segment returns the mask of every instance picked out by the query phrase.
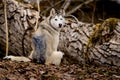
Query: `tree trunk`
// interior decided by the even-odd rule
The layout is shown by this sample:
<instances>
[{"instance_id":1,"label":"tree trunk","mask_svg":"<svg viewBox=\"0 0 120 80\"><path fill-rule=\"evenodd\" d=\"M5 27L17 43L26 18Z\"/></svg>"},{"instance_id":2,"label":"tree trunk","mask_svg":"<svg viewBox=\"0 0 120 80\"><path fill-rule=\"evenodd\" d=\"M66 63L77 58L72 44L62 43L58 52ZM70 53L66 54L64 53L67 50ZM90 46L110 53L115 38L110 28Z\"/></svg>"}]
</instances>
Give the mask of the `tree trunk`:
<instances>
[{"instance_id":1,"label":"tree trunk","mask_svg":"<svg viewBox=\"0 0 120 80\"><path fill-rule=\"evenodd\" d=\"M31 9L27 6L24 6L20 3L16 2L18 1L12 0L6 0L7 6L7 16L8 20L9 36L9 54L16 55L27 55L25 56L29 55L30 51L31 51L30 44L29 36L28 35L26 36L25 37L24 43L25 51L26 54L23 54L22 42L24 38L24 34L28 27L34 27L36 21L36 17L38 17L38 13L37 11L29 10ZM0 4L0 50L3 51L2 54L5 55L4 52L5 54L6 40L6 34L4 14L4 6L2 1ZM33 26L28 25L30 24L32 25L33 23Z\"/></svg>"},{"instance_id":2,"label":"tree trunk","mask_svg":"<svg viewBox=\"0 0 120 80\"><path fill-rule=\"evenodd\" d=\"M111 18L106 20L103 23L94 25L86 23L79 22L79 26L78 27L76 23L72 23L65 26L61 31L60 42L59 49L63 51L66 54L70 56L76 60L77 58L78 63L92 62L94 62L102 64L108 64L120 66L120 21L119 19Z\"/></svg>"},{"instance_id":3,"label":"tree trunk","mask_svg":"<svg viewBox=\"0 0 120 80\"><path fill-rule=\"evenodd\" d=\"M75 23L73 20L69 20L67 25L66 23L65 27L61 30L60 37L60 41L58 49L64 52L66 55L72 57L69 59L73 58L79 62L77 63L84 63L90 61L90 62L94 62L102 64L104 63L109 64L120 66L120 21L119 19L111 18L106 20L103 23L94 25L92 24L85 23L79 22L79 24ZM33 10L26 6L24 6L17 2L13 0L7 0L7 15L8 19L9 37L9 54L16 55L24 55L23 53L22 42L24 38L24 34L27 28L32 27L34 27L36 22L36 18L38 17L38 12ZM5 24L4 15L4 6L2 2L0 4L0 51L3 53L0 53L0 55L4 55L5 49L6 40L5 35L6 37L4 22ZM24 42L25 54L26 56L30 54L31 49L30 44L30 39L28 35L26 35L25 38ZM34 26L29 26L32 25Z\"/></svg>"}]
</instances>

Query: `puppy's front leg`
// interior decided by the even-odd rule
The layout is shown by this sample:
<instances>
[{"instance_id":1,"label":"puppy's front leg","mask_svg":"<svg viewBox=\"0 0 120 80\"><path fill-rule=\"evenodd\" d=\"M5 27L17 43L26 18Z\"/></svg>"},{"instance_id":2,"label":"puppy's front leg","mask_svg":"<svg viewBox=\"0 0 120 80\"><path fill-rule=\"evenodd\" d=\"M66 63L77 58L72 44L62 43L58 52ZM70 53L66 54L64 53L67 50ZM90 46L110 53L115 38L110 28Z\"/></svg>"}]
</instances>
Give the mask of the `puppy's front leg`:
<instances>
[{"instance_id":1,"label":"puppy's front leg","mask_svg":"<svg viewBox=\"0 0 120 80\"><path fill-rule=\"evenodd\" d=\"M54 47L53 49L53 42L52 37L49 36L49 38L47 35L46 40L46 52L45 57L46 61L45 59L45 65L50 65L51 63L51 61L50 56L52 55Z\"/></svg>"}]
</instances>

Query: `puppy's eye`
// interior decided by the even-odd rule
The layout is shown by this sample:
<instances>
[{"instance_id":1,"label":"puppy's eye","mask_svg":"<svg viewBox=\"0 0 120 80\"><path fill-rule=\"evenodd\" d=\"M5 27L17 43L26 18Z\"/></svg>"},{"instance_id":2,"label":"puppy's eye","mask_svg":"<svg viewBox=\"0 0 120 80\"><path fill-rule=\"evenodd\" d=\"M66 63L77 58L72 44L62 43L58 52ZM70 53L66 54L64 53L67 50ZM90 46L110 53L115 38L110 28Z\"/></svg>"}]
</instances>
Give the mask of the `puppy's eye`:
<instances>
[{"instance_id":1,"label":"puppy's eye","mask_svg":"<svg viewBox=\"0 0 120 80\"><path fill-rule=\"evenodd\" d=\"M54 20L57 21L57 19Z\"/></svg>"}]
</instances>

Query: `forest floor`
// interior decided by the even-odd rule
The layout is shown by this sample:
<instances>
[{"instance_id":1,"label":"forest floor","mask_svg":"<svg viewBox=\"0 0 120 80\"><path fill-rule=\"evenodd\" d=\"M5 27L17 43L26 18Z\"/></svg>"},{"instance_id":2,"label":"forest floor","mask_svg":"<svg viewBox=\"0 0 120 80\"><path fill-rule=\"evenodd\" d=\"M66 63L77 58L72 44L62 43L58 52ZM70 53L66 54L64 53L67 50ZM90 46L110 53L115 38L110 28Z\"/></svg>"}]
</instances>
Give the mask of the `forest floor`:
<instances>
[{"instance_id":1,"label":"forest floor","mask_svg":"<svg viewBox=\"0 0 120 80\"><path fill-rule=\"evenodd\" d=\"M72 64L68 65L62 64L59 66L50 65L48 66L40 64L38 64L30 62L17 62L6 60L0 60L0 80L120 80L120 67L112 66L104 66L92 65L94 64L89 65L86 67L81 66L77 64Z\"/></svg>"}]
</instances>

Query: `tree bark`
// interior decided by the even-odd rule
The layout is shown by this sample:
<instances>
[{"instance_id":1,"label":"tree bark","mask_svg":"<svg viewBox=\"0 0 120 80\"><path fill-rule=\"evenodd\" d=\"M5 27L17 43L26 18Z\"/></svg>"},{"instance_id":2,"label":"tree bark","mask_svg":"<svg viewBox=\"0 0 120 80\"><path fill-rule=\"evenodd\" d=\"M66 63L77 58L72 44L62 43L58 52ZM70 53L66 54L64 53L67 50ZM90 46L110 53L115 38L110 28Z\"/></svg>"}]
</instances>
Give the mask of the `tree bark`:
<instances>
[{"instance_id":1,"label":"tree bark","mask_svg":"<svg viewBox=\"0 0 120 80\"><path fill-rule=\"evenodd\" d=\"M79 22L79 26L75 23L72 22L72 23L65 26L61 31L60 42L59 49L63 51L67 55L68 55L78 61L78 63L84 63L82 64L89 62L95 62L101 64L107 64L120 66L120 20L115 18L112 18L105 20L103 23L94 25L86 23Z\"/></svg>"},{"instance_id":2,"label":"tree bark","mask_svg":"<svg viewBox=\"0 0 120 80\"><path fill-rule=\"evenodd\" d=\"M103 63L117 65L115 66L120 66L120 21L119 19L112 18L105 20L103 23L94 25L92 24L80 22L78 22L78 24L73 20L70 19L63 29L61 30L60 37L60 42L58 48L58 50L64 51L65 55L72 57L69 59L73 58L79 62L77 63L84 63L89 61L98 63L103 64ZM24 45L25 51L25 56L29 55L31 50L30 43L30 39L28 33L25 37L25 39L22 37L24 37L24 34L27 28L31 27L34 28L38 16L38 12L31 9L27 6L24 6L17 2L13 0L7 0L7 16L8 20L9 36L9 54L16 55L24 55L23 52L22 44L23 38L25 43ZM0 4L0 52L2 52L4 53L0 53L0 55L4 55L5 49L6 40L5 35L6 37L5 29L4 10L4 6L2 2Z\"/></svg>"},{"instance_id":3,"label":"tree bark","mask_svg":"<svg viewBox=\"0 0 120 80\"><path fill-rule=\"evenodd\" d=\"M34 27L36 20L36 19L38 16L38 12L33 10L31 10L29 6L24 6L20 3L16 2L18 1L12 0L6 0L7 4L7 18L8 22L9 36L9 54L20 55L27 55L25 56L29 55L30 51L31 51L30 44L29 36L27 36L29 35L25 36L25 41L24 39L25 45L24 43L25 50L25 54L23 54L23 52L22 43L25 31L30 27ZM5 49L6 45L5 47L6 42L6 38L5 35L6 37L5 29L6 31L5 27L4 12L4 6L2 2L0 4L0 50L4 52L2 54L6 55L4 53ZM34 26L30 26L30 24L32 25Z\"/></svg>"}]
</instances>

